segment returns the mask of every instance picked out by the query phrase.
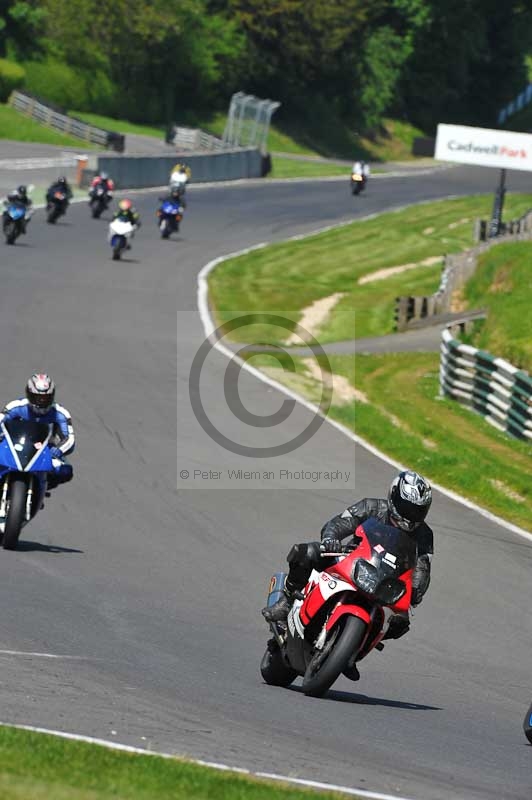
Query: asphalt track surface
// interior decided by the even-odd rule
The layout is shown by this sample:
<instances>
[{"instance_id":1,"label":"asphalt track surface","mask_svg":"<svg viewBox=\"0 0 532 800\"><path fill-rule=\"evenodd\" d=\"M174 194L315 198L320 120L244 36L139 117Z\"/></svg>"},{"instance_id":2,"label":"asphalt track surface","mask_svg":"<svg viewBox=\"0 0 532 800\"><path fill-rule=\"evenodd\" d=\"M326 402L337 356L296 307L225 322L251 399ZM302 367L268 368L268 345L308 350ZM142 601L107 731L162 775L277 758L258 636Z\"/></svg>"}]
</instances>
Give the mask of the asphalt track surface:
<instances>
[{"instance_id":1,"label":"asphalt track surface","mask_svg":"<svg viewBox=\"0 0 532 800\"><path fill-rule=\"evenodd\" d=\"M296 684L289 691L264 685L258 669L268 633L260 615L271 573L280 567L292 542L318 538L322 522L357 497L383 493L395 470L325 423L303 447L274 459L244 457L222 448L201 429L191 409L188 385L191 362L205 336L196 309L196 274L210 259L260 242L278 240L383 209L448 195L493 191L497 175L491 170L457 168L431 175L372 181L363 197L351 198L347 185L331 182L311 191L297 183L192 188L181 236L161 242L154 221L155 196L145 193L136 198L145 223L125 261L113 263L106 240L107 222L90 220L85 204L71 207L66 218L52 228L37 211L27 237L11 248L1 244L0 342L3 402L19 395L29 372L45 368L57 378L59 399L73 412L77 434L74 482L57 490L22 536L18 552L0 552L0 700L2 721L62 730L238 766L426 800L457 798L524 800L531 793L530 749L520 727L530 700L530 601L531 543L436 492L431 517L437 540L432 585L408 636L367 657L359 684L340 679L324 700L306 698ZM304 428L313 414L299 404L278 428L254 428L239 421L229 409L222 388L228 361L216 351L206 358L201 377L202 402L219 429L243 444L262 447L285 440ZM237 381L243 405L257 414L272 414L286 398L247 373ZM349 478L306 480L280 476L280 469L349 472ZM227 468L270 471L272 478L230 480ZM182 470L220 471L220 478L179 479ZM528 176L508 175L509 190L528 189Z\"/></svg>"}]
</instances>

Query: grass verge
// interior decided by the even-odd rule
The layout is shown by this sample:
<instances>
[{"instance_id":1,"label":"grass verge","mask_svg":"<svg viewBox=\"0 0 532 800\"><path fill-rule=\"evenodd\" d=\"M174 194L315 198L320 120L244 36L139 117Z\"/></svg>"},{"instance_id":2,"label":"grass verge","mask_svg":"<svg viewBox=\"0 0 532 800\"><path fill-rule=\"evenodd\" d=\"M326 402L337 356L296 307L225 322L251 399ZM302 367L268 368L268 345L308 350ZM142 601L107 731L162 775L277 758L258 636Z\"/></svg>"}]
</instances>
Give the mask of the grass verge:
<instances>
[{"instance_id":1,"label":"grass verge","mask_svg":"<svg viewBox=\"0 0 532 800\"><path fill-rule=\"evenodd\" d=\"M329 177L338 176L344 176L346 188L349 184L349 179L350 171L349 167L321 162L301 161L274 155L272 159L272 170L267 177L276 179L281 178Z\"/></svg>"},{"instance_id":2,"label":"grass verge","mask_svg":"<svg viewBox=\"0 0 532 800\"><path fill-rule=\"evenodd\" d=\"M400 211L383 214L373 219L357 222L306 238L272 245L226 261L209 278L210 298L218 326L241 313L261 313L280 314L294 322L301 321L303 310L316 301L338 292L343 296L319 329L319 341L323 343L387 334L393 331L395 298L400 294L425 294L436 290L440 282L441 264L438 260L443 254L462 251L473 245L473 222L475 218L489 216L492 199L485 195L416 205ZM234 340L269 342L281 345L287 333L268 325L258 325L251 329L247 327L235 332ZM516 195L507 196L506 214L508 219L518 217L532 206L532 195ZM382 280L359 284L359 279L381 270L416 263L416 268L391 275ZM338 185L338 191L349 193L348 186Z\"/></svg>"},{"instance_id":3,"label":"grass verge","mask_svg":"<svg viewBox=\"0 0 532 800\"><path fill-rule=\"evenodd\" d=\"M530 310L532 305L532 275L530 263L532 255L532 244L528 242L518 242L498 246L484 254L479 261L479 265L475 274L465 287L464 296L468 307L472 308L482 306L488 310L487 320L480 322L469 342L475 346L498 355L502 355L513 364L532 373L532 319Z\"/></svg>"},{"instance_id":4,"label":"grass verge","mask_svg":"<svg viewBox=\"0 0 532 800\"><path fill-rule=\"evenodd\" d=\"M342 377L341 391L336 391L336 376L329 415L394 459L426 475L432 480L477 503L484 508L530 531L529 509L532 498L530 475L532 444L512 439L491 426L481 417L447 398L440 398L438 381L439 357L437 353L392 353L383 355L328 356L333 375ZM306 367L307 361L294 357L295 373L272 366L271 357L260 355L252 357L253 366L261 368L272 377L316 403L321 391L321 385ZM346 390L346 380L353 391Z\"/></svg>"},{"instance_id":5,"label":"grass verge","mask_svg":"<svg viewBox=\"0 0 532 800\"><path fill-rule=\"evenodd\" d=\"M164 140L165 131L163 127L152 126L141 124L132 123L126 120L118 119L87 112L69 111L69 115L73 116L87 123L105 130L112 131L124 134L133 134L150 136L160 140Z\"/></svg>"},{"instance_id":6,"label":"grass verge","mask_svg":"<svg viewBox=\"0 0 532 800\"><path fill-rule=\"evenodd\" d=\"M294 788L284 784L245 777L236 773L202 767L180 760L126 753L87 743L66 740L58 737L7 727L0 727L0 795L3 800L106 800L113 798L117 800L176 800L276 800L339 800L346 795Z\"/></svg>"},{"instance_id":7,"label":"grass verge","mask_svg":"<svg viewBox=\"0 0 532 800\"><path fill-rule=\"evenodd\" d=\"M38 143L77 148L81 152L90 149L98 149L93 145L89 144L77 138L66 135L38 123L4 104L0 104L0 139L7 139L17 141Z\"/></svg>"}]
</instances>

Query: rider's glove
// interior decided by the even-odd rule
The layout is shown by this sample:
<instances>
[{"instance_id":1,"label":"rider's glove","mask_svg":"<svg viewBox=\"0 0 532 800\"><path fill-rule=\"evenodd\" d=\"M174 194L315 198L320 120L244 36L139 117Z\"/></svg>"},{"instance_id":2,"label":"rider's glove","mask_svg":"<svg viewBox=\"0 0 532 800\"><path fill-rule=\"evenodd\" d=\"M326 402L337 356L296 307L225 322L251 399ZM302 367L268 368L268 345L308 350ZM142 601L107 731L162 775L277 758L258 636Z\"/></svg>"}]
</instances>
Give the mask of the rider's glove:
<instances>
[{"instance_id":1,"label":"rider's glove","mask_svg":"<svg viewBox=\"0 0 532 800\"><path fill-rule=\"evenodd\" d=\"M52 458L55 458L62 459L63 455L62 451L57 447L52 447L51 446L50 451Z\"/></svg>"},{"instance_id":2,"label":"rider's glove","mask_svg":"<svg viewBox=\"0 0 532 800\"><path fill-rule=\"evenodd\" d=\"M323 553L337 553L341 551L342 546L340 540L332 537L322 539L320 548Z\"/></svg>"}]
</instances>

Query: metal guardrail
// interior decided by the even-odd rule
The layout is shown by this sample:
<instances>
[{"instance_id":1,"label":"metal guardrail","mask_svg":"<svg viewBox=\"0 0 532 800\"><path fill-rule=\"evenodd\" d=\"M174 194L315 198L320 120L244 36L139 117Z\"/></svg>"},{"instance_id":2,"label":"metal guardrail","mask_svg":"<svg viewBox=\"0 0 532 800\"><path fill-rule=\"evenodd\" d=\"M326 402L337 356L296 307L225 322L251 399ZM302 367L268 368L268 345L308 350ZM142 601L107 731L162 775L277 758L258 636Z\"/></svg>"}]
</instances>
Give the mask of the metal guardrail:
<instances>
[{"instance_id":1,"label":"metal guardrail","mask_svg":"<svg viewBox=\"0 0 532 800\"><path fill-rule=\"evenodd\" d=\"M121 152L125 150L125 138L122 134L97 128L75 118L62 113L45 104L38 99L14 90L8 101L10 106L22 113L43 124L88 142Z\"/></svg>"},{"instance_id":2,"label":"metal guardrail","mask_svg":"<svg viewBox=\"0 0 532 800\"><path fill-rule=\"evenodd\" d=\"M395 327L396 331L404 331L421 320L452 311L453 296L475 272L479 255L496 245L516 241L528 240L532 238L532 211L529 211L517 220L505 224L505 228L507 232L497 237L493 237L462 253L445 256L444 266L438 290L433 295L419 296L405 296L397 297L394 311Z\"/></svg>"},{"instance_id":3,"label":"metal guardrail","mask_svg":"<svg viewBox=\"0 0 532 800\"><path fill-rule=\"evenodd\" d=\"M172 129L172 135L169 141L179 149L194 151L202 151L204 150L218 152L229 148L222 140L199 129L175 126Z\"/></svg>"},{"instance_id":4,"label":"metal guardrail","mask_svg":"<svg viewBox=\"0 0 532 800\"><path fill-rule=\"evenodd\" d=\"M440 353L440 390L441 394L452 398L482 415L490 424L516 438L532 440L532 376L507 361L454 339L449 329L444 329L442 333L442 341Z\"/></svg>"}]
</instances>

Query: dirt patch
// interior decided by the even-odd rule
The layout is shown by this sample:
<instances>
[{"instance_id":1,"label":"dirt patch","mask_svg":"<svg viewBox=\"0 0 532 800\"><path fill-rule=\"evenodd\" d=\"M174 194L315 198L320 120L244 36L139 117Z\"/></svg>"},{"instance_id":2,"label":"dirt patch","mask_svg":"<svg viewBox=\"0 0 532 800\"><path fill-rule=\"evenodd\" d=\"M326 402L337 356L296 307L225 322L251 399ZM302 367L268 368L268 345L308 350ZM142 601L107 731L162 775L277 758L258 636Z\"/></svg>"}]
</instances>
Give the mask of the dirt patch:
<instances>
[{"instance_id":1,"label":"dirt patch","mask_svg":"<svg viewBox=\"0 0 532 800\"><path fill-rule=\"evenodd\" d=\"M526 498L520 495L509 487L503 481L496 479L490 479L490 483L495 489L503 494L510 499L517 502L523 503L527 502Z\"/></svg>"},{"instance_id":2,"label":"dirt patch","mask_svg":"<svg viewBox=\"0 0 532 800\"><path fill-rule=\"evenodd\" d=\"M363 276L358 280L358 284L362 285L371 282L382 280L396 274L402 273L409 270L425 266L431 266L435 264L443 262L443 256L435 256L433 257L429 257L420 262L410 263L387 268L384 268Z\"/></svg>"},{"instance_id":3,"label":"dirt patch","mask_svg":"<svg viewBox=\"0 0 532 800\"><path fill-rule=\"evenodd\" d=\"M467 303L464 297L464 292L463 287L455 290L452 294L451 299L450 311L453 313L457 313L465 311L467 308Z\"/></svg>"},{"instance_id":4,"label":"dirt patch","mask_svg":"<svg viewBox=\"0 0 532 800\"><path fill-rule=\"evenodd\" d=\"M319 329L323 324L334 307L344 295L341 291L315 301L309 306L303 309L299 325L309 334L300 336L296 332L292 333L286 341L286 344L301 344L302 339L306 343L310 342L312 336L316 336Z\"/></svg>"},{"instance_id":5,"label":"dirt patch","mask_svg":"<svg viewBox=\"0 0 532 800\"><path fill-rule=\"evenodd\" d=\"M348 379L343 376L332 373L324 372L322 378L322 373L318 364L315 359L310 358L302 360L313 378L321 383L322 379L327 388L332 392L332 404L338 406L346 405L356 401L368 404L369 400L365 393L352 386Z\"/></svg>"},{"instance_id":6,"label":"dirt patch","mask_svg":"<svg viewBox=\"0 0 532 800\"><path fill-rule=\"evenodd\" d=\"M468 218L464 218L460 220L455 222L450 223L448 226L449 229L453 229L459 226L470 222L471 220Z\"/></svg>"},{"instance_id":7,"label":"dirt patch","mask_svg":"<svg viewBox=\"0 0 532 800\"><path fill-rule=\"evenodd\" d=\"M422 231L424 235L429 235L435 231L435 228L433 227L428 227Z\"/></svg>"},{"instance_id":8,"label":"dirt patch","mask_svg":"<svg viewBox=\"0 0 532 800\"><path fill-rule=\"evenodd\" d=\"M512 291L513 287L513 283L511 279L511 267L507 266L498 270L493 282L489 288L488 292L492 294L503 293L508 293Z\"/></svg>"}]
</instances>

